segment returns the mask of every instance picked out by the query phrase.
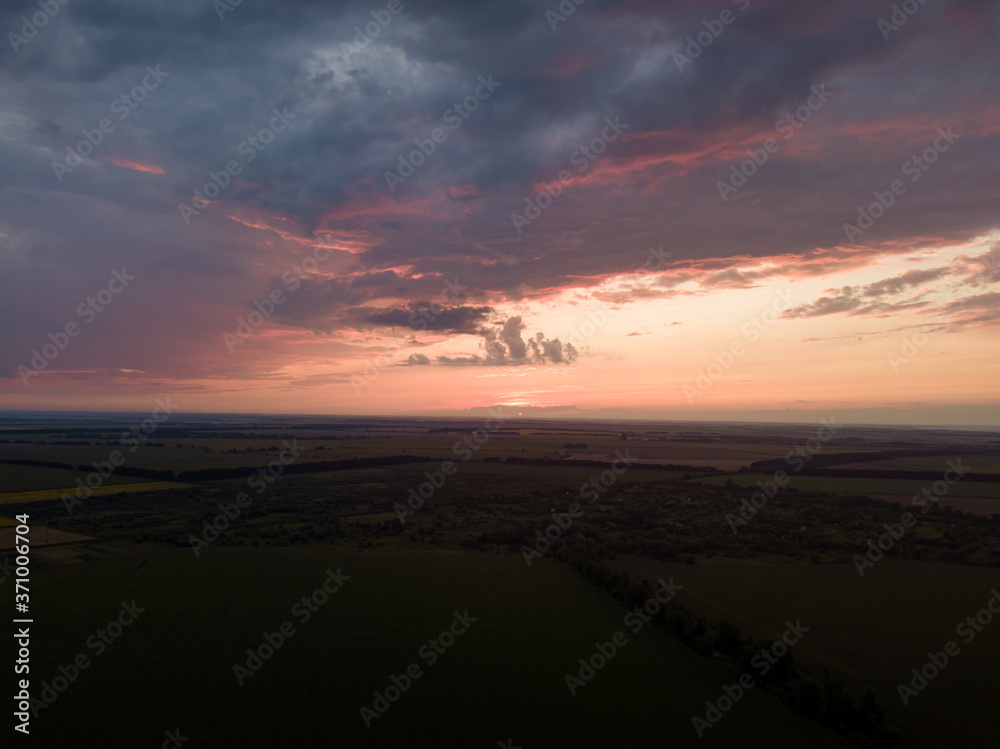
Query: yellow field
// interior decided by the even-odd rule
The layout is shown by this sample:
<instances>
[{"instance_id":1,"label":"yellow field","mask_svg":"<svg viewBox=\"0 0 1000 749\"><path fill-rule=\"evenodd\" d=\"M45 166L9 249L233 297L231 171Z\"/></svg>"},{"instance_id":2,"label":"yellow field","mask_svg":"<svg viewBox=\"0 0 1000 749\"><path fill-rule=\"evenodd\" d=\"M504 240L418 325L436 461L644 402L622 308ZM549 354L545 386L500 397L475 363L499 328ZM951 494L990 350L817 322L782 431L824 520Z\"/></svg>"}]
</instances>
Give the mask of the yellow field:
<instances>
[{"instance_id":1,"label":"yellow field","mask_svg":"<svg viewBox=\"0 0 1000 749\"><path fill-rule=\"evenodd\" d=\"M93 496L99 496L125 492L136 492L160 490L189 487L189 484L174 482L159 481L153 482L126 484L103 486L91 489ZM76 487L33 491L0 494L0 504L40 501L61 498L65 493L75 497Z\"/></svg>"}]
</instances>

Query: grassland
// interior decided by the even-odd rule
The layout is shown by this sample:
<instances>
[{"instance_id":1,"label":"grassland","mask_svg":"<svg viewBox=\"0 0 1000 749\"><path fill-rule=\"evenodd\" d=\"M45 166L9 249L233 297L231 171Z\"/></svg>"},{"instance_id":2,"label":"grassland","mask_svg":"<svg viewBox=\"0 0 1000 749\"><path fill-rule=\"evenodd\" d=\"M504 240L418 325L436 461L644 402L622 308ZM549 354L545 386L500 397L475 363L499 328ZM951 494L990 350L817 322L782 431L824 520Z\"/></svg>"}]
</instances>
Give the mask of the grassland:
<instances>
[{"instance_id":1,"label":"grassland","mask_svg":"<svg viewBox=\"0 0 1000 749\"><path fill-rule=\"evenodd\" d=\"M80 651L90 654L86 639L118 613L121 600L134 601L146 610L36 721L32 738L40 745L157 746L166 730L178 727L199 746L230 746L266 749L282 746L411 747L496 746L498 739L526 747L635 746L763 747L844 747L844 740L803 719L765 693L752 691L699 741L690 722L733 676L656 630L633 633L621 622L626 609L553 560L527 568L519 557L447 553L402 555L335 551L211 549L197 559L188 551L150 551L37 572L36 584L46 592L36 614L38 637L48 645L37 654L37 678L49 680ZM626 631L630 642L573 698L563 676L618 630ZM241 688L231 668L287 619L298 632ZM368 729L358 711L414 661L425 674ZM293 604L320 585L330 567L351 577L307 623L290 614ZM450 625L453 610L465 611L478 619L432 666L418 655L421 645Z\"/></svg>"},{"instance_id":2,"label":"grassland","mask_svg":"<svg viewBox=\"0 0 1000 749\"><path fill-rule=\"evenodd\" d=\"M56 470L51 468L0 463L0 493L23 492L50 489L60 489L69 486L76 486L76 479L85 480L88 473L72 470ZM104 483L112 484L138 483L144 479L113 474L105 479Z\"/></svg>"},{"instance_id":3,"label":"grassland","mask_svg":"<svg viewBox=\"0 0 1000 749\"><path fill-rule=\"evenodd\" d=\"M89 489L93 496L104 496L128 492L147 492L183 488L187 488L188 484L173 482L159 481L157 482L145 482L125 483L98 487ZM74 496L75 487L66 487L59 489L49 489L36 491L18 492L0 494L0 505L7 504L47 501L61 498L65 493Z\"/></svg>"},{"instance_id":4,"label":"grassland","mask_svg":"<svg viewBox=\"0 0 1000 749\"><path fill-rule=\"evenodd\" d=\"M671 576L685 588L678 594L678 602L716 619L726 619L761 637L780 629L787 618L811 628L795 648L802 661L839 674L854 688L872 687L889 718L897 725L908 726L907 738L915 748L990 746L998 726L993 714L1000 695L994 665L1000 662L1000 616L968 645L955 631L959 621L983 608L1000 581L995 570L946 564L884 560L861 576L851 562L839 565L735 564L730 560L710 561L692 566L630 558L617 560L611 566L629 570L633 578ZM904 706L895 688L900 681L909 684L910 670L926 663L928 650L940 651L948 640L956 640L962 651L925 690ZM983 720L953 721L949 715L983 715Z\"/></svg>"}]
</instances>

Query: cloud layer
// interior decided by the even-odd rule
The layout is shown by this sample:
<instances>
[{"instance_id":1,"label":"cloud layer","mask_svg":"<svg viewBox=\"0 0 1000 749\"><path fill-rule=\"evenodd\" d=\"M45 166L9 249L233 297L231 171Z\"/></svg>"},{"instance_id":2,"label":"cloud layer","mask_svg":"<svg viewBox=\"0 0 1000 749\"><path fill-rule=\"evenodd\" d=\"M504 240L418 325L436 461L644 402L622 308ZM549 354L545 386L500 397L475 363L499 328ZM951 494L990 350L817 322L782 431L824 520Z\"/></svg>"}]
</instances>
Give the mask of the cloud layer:
<instances>
[{"instance_id":1,"label":"cloud layer","mask_svg":"<svg viewBox=\"0 0 1000 749\"><path fill-rule=\"evenodd\" d=\"M567 369L594 362L595 352L569 336L586 316L566 316L572 305L598 301L617 308L821 279L852 270L870 270L864 281L826 289L783 313L801 325L922 315L947 319L958 328L995 327L998 294L995 252L883 274L879 268L897 259L973 243L997 230L1000 111L995 95L1000 7L986 0L944 0L926 5L893 30L890 3L739 0L717 4L589 1L554 23L550 6L526 0L317 3L310 0L244 2L221 16L212 3L110 0L67 3L40 29L31 24L36 2L10 0L0 12L7 45L0 57L0 254L3 393L26 394L18 369L72 320L82 331L30 384L38 393L112 387L141 392L160 382L207 390L240 381L291 388L308 376L339 384L375 353L407 366L407 375L474 367ZM89 324L76 311L122 266L137 279ZM645 327L638 320L611 348L628 339L637 370L647 367ZM947 151L927 159L943 127L959 136ZM896 179L907 187L888 207L871 209ZM880 214L861 235L844 234L861 212ZM664 247L669 259L648 263L647 247ZM237 335L241 318L253 335Z\"/></svg>"}]
</instances>

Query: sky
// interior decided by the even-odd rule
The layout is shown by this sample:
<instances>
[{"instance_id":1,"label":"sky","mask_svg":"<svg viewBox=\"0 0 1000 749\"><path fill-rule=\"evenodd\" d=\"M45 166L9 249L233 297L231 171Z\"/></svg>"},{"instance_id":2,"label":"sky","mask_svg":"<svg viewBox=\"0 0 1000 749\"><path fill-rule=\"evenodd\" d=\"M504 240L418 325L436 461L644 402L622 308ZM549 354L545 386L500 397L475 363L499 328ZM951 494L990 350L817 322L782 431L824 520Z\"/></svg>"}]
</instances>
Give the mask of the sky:
<instances>
[{"instance_id":1,"label":"sky","mask_svg":"<svg viewBox=\"0 0 1000 749\"><path fill-rule=\"evenodd\" d=\"M500 403L534 413L602 418L768 418L800 421L836 412L874 423L999 425L1000 189L1000 4L980 0L881 2L555 0L318 2L254 0L5 0L0 21L0 410L146 410L167 395L188 412L447 415Z\"/></svg>"}]
</instances>

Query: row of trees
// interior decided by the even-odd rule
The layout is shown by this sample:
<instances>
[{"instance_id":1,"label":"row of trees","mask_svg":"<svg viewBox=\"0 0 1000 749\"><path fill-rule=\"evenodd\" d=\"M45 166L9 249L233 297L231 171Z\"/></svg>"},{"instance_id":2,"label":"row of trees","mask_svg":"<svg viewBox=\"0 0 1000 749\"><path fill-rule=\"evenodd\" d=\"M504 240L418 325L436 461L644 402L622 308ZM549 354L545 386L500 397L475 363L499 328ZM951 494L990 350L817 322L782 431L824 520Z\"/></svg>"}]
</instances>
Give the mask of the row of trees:
<instances>
[{"instance_id":1,"label":"row of trees","mask_svg":"<svg viewBox=\"0 0 1000 749\"><path fill-rule=\"evenodd\" d=\"M752 660L763 651L772 652L775 641L744 635L739 627L725 620L713 626L707 617L697 615L692 609L669 602L652 617L652 623L703 656L724 656L742 673L753 673L757 685L774 694L806 717L820 722L866 749L903 749L899 732L886 727L884 714L870 688L857 695L825 669L821 678L804 675L790 648L763 677L752 667ZM627 570L615 570L602 563L570 550L565 544L557 555L591 582L604 588L631 608L641 606L657 592L648 580L632 582Z\"/></svg>"}]
</instances>

